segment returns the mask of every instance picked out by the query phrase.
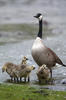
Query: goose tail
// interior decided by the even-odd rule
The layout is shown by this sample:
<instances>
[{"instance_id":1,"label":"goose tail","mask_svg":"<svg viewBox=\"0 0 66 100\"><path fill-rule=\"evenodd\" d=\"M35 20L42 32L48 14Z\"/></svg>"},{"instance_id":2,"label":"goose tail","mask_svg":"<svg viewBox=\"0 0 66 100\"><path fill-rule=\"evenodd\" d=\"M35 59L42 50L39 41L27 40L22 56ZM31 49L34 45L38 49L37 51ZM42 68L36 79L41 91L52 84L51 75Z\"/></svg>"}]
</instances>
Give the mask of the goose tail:
<instances>
[{"instance_id":1,"label":"goose tail","mask_svg":"<svg viewBox=\"0 0 66 100\"><path fill-rule=\"evenodd\" d=\"M63 65L65 68L66 66L65 64L64 64Z\"/></svg>"}]
</instances>

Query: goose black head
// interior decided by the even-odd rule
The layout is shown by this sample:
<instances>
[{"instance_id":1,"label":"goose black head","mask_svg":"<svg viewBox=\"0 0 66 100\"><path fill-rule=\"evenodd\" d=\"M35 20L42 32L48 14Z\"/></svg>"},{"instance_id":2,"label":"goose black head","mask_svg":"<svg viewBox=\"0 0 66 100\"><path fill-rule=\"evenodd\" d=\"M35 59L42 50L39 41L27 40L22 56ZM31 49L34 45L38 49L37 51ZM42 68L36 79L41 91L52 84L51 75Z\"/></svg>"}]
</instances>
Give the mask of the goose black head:
<instances>
[{"instance_id":1,"label":"goose black head","mask_svg":"<svg viewBox=\"0 0 66 100\"><path fill-rule=\"evenodd\" d=\"M34 17L40 19L38 20L42 20L42 14L41 13L37 13Z\"/></svg>"}]
</instances>

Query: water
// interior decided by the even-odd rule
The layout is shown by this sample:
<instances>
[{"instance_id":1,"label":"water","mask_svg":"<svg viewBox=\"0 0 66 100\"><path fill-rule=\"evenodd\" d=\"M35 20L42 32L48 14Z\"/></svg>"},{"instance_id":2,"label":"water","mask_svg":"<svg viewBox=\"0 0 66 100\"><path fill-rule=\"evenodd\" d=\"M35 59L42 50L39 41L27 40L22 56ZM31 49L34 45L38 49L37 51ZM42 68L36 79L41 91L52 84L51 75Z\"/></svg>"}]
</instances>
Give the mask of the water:
<instances>
[{"instance_id":1,"label":"water","mask_svg":"<svg viewBox=\"0 0 66 100\"><path fill-rule=\"evenodd\" d=\"M45 44L49 47L56 52L56 53L62 60L66 65L66 0L0 0L0 81L1 83L9 79L9 77L7 73L2 73L2 70L1 70L4 63L9 61L14 63L19 64L21 60L24 55L28 57L28 58L32 60L32 62L30 61L28 61L28 64L32 65L32 64L36 66L36 70L31 73L31 84L36 85L32 83L38 80L37 79L36 72L38 67L34 61L33 60L31 54L31 48L34 41L36 37L38 30L38 21L32 17L38 12L41 12L43 15L43 19L45 22L46 20L48 24L46 26L44 23L43 34L43 39ZM55 85L51 86L46 86L49 87L50 89L57 90L66 90L66 89L65 85L62 85L63 78L64 79L66 79L66 68L63 67L59 65L56 65L59 67L54 68L53 71L53 78L55 78ZM37 85L37 86L42 87L38 85Z\"/></svg>"}]
</instances>

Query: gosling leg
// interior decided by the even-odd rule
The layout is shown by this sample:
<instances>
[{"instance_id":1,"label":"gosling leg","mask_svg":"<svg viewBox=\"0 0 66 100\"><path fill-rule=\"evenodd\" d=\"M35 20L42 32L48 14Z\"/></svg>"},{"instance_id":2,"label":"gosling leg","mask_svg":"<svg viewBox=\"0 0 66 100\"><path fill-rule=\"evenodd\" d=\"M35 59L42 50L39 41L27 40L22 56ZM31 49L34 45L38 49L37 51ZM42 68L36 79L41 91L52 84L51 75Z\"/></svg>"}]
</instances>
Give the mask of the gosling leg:
<instances>
[{"instance_id":1,"label":"gosling leg","mask_svg":"<svg viewBox=\"0 0 66 100\"><path fill-rule=\"evenodd\" d=\"M17 84L19 82L18 77L16 78L17 80Z\"/></svg>"},{"instance_id":2,"label":"gosling leg","mask_svg":"<svg viewBox=\"0 0 66 100\"><path fill-rule=\"evenodd\" d=\"M20 77L20 83L22 81L22 77Z\"/></svg>"},{"instance_id":3,"label":"gosling leg","mask_svg":"<svg viewBox=\"0 0 66 100\"><path fill-rule=\"evenodd\" d=\"M39 84L41 84L41 80L39 78Z\"/></svg>"},{"instance_id":4,"label":"gosling leg","mask_svg":"<svg viewBox=\"0 0 66 100\"><path fill-rule=\"evenodd\" d=\"M10 79L11 83L13 81L13 77L11 76L10 75L11 81Z\"/></svg>"},{"instance_id":5,"label":"gosling leg","mask_svg":"<svg viewBox=\"0 0 66 100\"><path fill-rule=\"evenodd\" d=\"M28 82L30 82L30 77L28 75Z\"/></svg>"},{"instance_id":6,"label":"gosling leg","mask_svg":"<svg viewBox=\"0 0 66 100\"><path fill-rule=\"evenodd\" d=\"M16 82L15 76L14 78L14 82Z\"/></svg>"},{"instance_id":7,"label":"gosling leg","mask_svg":"<svg viewBox=\"0 0 66 100\"><path fill-rule=\"evenodd\" d=\"M26 84L26 78L25 76L24 81Z\"/></svg>"},{"instance_id":8,"label":"gosling leg","mask_svg":"<svg viewBox=\"0 0 66 100\"><path fill-rule=\"evenodd\" d=\"M50 75L51 79L51 86L53 84L52 73L52 69L50 69L51 77Z\"/></svg>"}]
</instances>

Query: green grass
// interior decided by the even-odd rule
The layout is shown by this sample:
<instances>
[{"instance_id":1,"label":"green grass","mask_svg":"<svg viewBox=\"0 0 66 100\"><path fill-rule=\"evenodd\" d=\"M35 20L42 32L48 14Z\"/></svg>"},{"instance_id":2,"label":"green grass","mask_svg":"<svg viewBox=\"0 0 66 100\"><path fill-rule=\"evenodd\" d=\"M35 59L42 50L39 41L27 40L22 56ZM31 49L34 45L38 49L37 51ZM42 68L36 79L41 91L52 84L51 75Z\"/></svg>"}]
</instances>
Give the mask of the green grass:
<instances>
[{"instance_id":1,"label":"green grass","mask_svg":"<svg viewBox=\"0 0 66 100\"><path fill-rule=\"evenodd\" d=\"M31 87L25 84L25 85L11 84L12 85L4 84L0 84L0 100L66 100L66 92L60 91L54 91L43 89L37 89L33 87Z\"/></svg>"}]
</instances>

